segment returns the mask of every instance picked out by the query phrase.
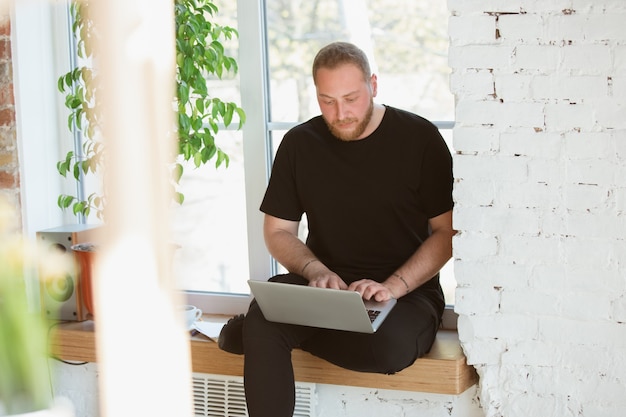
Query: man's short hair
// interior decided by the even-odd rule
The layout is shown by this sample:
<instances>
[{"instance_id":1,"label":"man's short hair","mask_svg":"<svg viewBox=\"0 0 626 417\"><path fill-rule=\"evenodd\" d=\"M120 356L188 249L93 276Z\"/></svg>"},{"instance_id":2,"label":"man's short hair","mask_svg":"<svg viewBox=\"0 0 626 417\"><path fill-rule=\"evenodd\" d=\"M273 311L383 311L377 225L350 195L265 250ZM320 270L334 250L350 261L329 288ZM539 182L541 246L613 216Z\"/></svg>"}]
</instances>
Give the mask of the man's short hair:
<instances>
[{"instance_id":1,"label":"man's short hair","mask_svg":"<svg viewBox=\"0 0 626 417\"><path fill-rule=\"evenodd\" d=\"M314 59L312 67L312 72L314 83L316 80L316 73L321 68L333 69L345 64L352 64L357 66L361 71L364 77L364 80L368 80L372 74L367 56L362 50L353 44L346 42L335 42L325 46L319 51Z\"/></svg>"}]
</instances>

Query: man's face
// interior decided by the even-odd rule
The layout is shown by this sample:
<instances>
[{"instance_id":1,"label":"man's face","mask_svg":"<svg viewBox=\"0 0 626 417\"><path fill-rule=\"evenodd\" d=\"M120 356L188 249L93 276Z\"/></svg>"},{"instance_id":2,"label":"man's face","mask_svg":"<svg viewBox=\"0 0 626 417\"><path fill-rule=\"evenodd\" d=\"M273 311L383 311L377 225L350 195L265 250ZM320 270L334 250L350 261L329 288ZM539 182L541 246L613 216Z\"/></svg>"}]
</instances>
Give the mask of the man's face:
<instances>
[{"instance_id":1,"label":"man's face","mask_svg":"<svg viewBox=\"0 0 626 417\"><path fill-rule=\"evenodd\" d=\"M376 94L376 78L373 74L370 79L364 80L363 75L356 65L346 64L333 69L323 68L318 69L316 75L316 82L317 98L322 115L333 135L342 140L347 141L361 139L371 119L373 110L373 99Z\"/></svg>"}]
</instances>

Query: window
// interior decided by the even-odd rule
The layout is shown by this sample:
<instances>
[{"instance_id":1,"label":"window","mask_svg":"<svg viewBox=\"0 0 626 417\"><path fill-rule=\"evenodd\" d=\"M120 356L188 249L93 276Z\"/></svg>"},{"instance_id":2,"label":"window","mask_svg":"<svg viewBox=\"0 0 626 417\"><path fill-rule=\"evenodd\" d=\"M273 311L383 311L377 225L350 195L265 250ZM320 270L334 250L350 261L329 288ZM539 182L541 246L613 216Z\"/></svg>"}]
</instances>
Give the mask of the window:
<instances>
[{"instance_id":1,"label":"window","mask_svg":"<svg viewBox=\"0 0 626 417\"><path fill-rule=\"evenodd\" d=\"M318 113L310 72L313 55L323 45L334 40L351 40L370 53L373 69L379 76L379 101L415 112L437 123L445 139L450 140L453 115L453 98L448 87L447 46L447 11L445 2L431 2L427 0L321 0L314 2L287 0L239 1L216 0L220 22L238 28L241 38L229 46L239 63L240 75L212 83L217 95L239 102L248 114L243 131L225 130L218 135L218 144L230 154L230 167L217 170L210 164L199 169L187 167L182 185L186 203L175 208L174 239L181 247L176 255L175 273L182 289L188 290L192 300L206 311L228 314L246 310L249 300L247 278L265 279L280 270L266 251L262 235L262 215L259 210L274 152L286 130ZM18 36L14 61L17 69L17 111L24 120L40 120L37 124L22 123L19 135L24 150L23 172L25 219L29 233L77 220L69 214L56 209L56 198L64 189L54 167L69 145L56 143L71 141L63 111L63 99L56 90L56 78L67 70L67 11L61 2L39 7L20 2L16 8L13 28ZM454 278L448 265L442 277L449 303L453 303Z\"/></svg>"},{"instance_id":2,"label":"window","mask_svg":"<svg viewBox=\"0 0 626 417\"><path fill-rule=\"evenodd\" d=\"M242 132L220 132L219 143L231 152L230 168L216 170L211 166L186 171L183 182L186 201L177 211L177 233L181 238L176 270L183 288L197 292L210 292L211 302L204 306L211 310L218 304L223 311L224 294L232 293L248 295L246 280L250 278L264 279L284 270L269 258L262 239L262 214L258 211L273 156L285 132L296 124L319 114L310 72L313 56L320 47L334 40L348 40L357 44L369 54L373 70L379 76L379 94L377 101L413 111L437 123L450 147L454 102L448 87L447 44L447 9L444 2L435 4L425 0L322 0L315 2L284 0L267 0L253 6L248 3L237 10L232 2L217 0L221 20L239 29L238 56L240 68L239 81L217 82L216 86L239 90L242 105L248 114L248 121ZM450 262L442 272L442 284L445 288L447 302L452 305L455 285ZM226 92L236 97L237 92Z\"/></svg>"}]
</instances>

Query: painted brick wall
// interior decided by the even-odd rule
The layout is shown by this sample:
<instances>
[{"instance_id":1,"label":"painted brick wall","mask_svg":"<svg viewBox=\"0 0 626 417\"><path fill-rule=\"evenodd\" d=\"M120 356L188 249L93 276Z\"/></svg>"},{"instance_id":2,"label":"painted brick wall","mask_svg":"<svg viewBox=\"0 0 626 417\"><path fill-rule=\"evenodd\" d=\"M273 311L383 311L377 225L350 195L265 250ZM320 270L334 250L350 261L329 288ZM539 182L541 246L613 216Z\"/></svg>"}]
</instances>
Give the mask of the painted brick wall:
<instances>
[{"instance_id":1,"label":"painted brick wall","mask_svg":"<svg viewBox=\"0 0 626 417\"><path fill-rule=\"evenodd\" d=\"M11 33L10 19L4 14L0 14L0 198L5 198L19 213L20 201L18 151L17 145L13 85L11 43L10 37ZM20 230L20 224L19 219L14 230Z\"/></svg>"},{"instance_id":2,"label":"painted brick wall","mask_svg":"<svg viewBox=\"0 0 626 417\"><path fill-rule=\"evenodd\" d=\"M455 157L454 226L459 232L454 241L455 273L459 285L456 297L460 336L469 361L480 373L480 398L486 417L558 416L615 417L626 411L626 187L626 17L626 0L563 0L545 1L447 0L451 13L449 62L452 69L451 88L456 97Z\"/></svg>"}]
</instances>

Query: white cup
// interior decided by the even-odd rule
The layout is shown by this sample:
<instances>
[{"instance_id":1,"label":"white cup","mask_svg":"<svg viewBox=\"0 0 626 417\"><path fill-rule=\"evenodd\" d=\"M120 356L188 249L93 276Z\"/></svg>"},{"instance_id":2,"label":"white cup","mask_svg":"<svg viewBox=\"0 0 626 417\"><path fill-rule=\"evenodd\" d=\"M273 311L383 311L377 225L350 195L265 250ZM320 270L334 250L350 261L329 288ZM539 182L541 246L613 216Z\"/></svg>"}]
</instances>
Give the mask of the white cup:
<instances>
[{"instance_id":1,"label":"white cup","mask_svg":"<svg viewBox=\"0 0 626 417\"><path fill-rule=\"evenodd\" d=\"M179 308L184 315L185 322L187 329L191 329L196 321L202 316L202 310L192 305L184 305Z\"/></svg>"}]
</instances>

